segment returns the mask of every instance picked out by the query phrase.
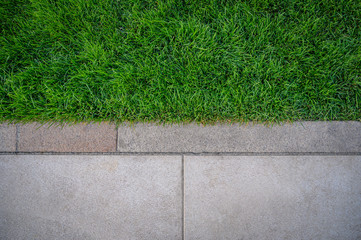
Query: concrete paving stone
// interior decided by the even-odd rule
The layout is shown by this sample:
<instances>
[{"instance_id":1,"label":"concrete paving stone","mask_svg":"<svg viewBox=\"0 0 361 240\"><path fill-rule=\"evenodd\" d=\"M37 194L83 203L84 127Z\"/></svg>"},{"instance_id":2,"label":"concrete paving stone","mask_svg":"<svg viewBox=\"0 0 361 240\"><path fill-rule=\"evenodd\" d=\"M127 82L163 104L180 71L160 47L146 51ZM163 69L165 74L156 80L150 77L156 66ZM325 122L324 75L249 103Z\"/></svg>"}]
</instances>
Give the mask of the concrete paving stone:
<instances>
[{"instance_id":1,"label":"concrete paving stone","mask_svg":"<svg viewBox=\"0 0 361 240\"><path fill-rule=\"evenodd\" d=\"M161 126L153 124L137 124L133 126L127 125L123 125L118 128L118 151L125 152L361 152L361 122L298 122L298 123L269 126L265 126L260 124L252 125L241 125L237 124L227 125L203 126L194 124L178 125L169 125Z\"/></svg>"},{"instance_id":2,"label":"concrete paving stone","mask_svg":"<svg viewBox=\"0 0 361 240\"><path fill-rule=\"evenodd\" d=\"M259 156L225 157L185 156L184 182L185 188L185 239L253 239L257 240L284 239L352 240L361 239L361 156L283 156L273 157Z\"/></svg>"},{"instance_id":3,"label":"concrete paving stone","mask_svg":"<svg viewBox=\"0 0 361 240\"><path fill-rule=\"evenodd\" d=\"M0 151L7 152L12 152L16 151L16 125L13 124L3 123L1 124L0 125Z\"/></svg>"},{"instance_id":4,"label":"concrete paving stone","mask_svg":"<svg viewBox=\"0 0 361 240\"><path fill-rule=\"evenodd\" d=\"M83 123L72 125L67 125L63 127L46 124L42 126L36 123L19 125L19 151L32 152L32 151L47 152L116 152L116 138L117 132L115 125L106 123L101 123L87 124Z\"/></svg>"},{"instance_id":5,"label":"concrete paving stone","mask_svg":"<svg viewBox=\"0 0 361 240\"><path fill-rule=\"evenodd\" d=\"M0 239L5 240L34 239L40 240L59 239L103 239L182 239L182 225L181 156L175 156L82 156L30 155L0 155Z\"/></svg>"}]
</instances>

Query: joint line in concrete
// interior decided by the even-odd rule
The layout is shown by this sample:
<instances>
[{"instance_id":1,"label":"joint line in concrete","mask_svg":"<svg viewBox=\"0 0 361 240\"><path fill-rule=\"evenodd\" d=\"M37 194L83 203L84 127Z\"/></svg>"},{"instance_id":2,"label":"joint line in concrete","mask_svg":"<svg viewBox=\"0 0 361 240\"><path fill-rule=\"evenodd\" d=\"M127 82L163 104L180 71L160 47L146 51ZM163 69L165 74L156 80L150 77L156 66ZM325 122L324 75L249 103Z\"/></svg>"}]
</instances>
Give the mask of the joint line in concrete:
<instances>
[{"instance_id":1,"label":"joint line in concrete","mask_svg":"<svg viewBox=\"0 0 361 240\"><path fill-rule=\"evenodd\" d=\"M181 170L182 178L181 182L182 200L182 240L184 240L185 236L185 186L184 179L185 181L184 174L184 156L182 153L182 166Z\"/></svg>"},{"instance_id":2,"label":"joint line in concrete","mask_svg":"<svg viewBox=\"0 0 361 240\"><path fill-rule=\"evenodd\" d=\"M151 155L170 156L356 156L361 155L361 152L34 152L14 151L16 152L8 151L1 151L0 155L88 155L92 156L101 155L109 155L132 156L147 156Z\"/></svg>"},{"instance_id":3,"label":"joint line in concrete","mask_svg":"<svg viewBox=\"0 0 361 240\"><path fill-rule=\"evenodd\" d=\"M118 147L118 143L119 131L118 127L116 127L116 142L115 140L116 147L115 148L117 153L119 151Z\"/></svg>"},{"instance_id":4,"label":"joint line in concrete","mask_svg":"<svg viewBox=\"0 0 361 240\"><path fill-rule=\"evenodd\" d=\"M15 138L15 151L18 152L19 150L19 124L16 124L15 128L16 127L15 135L16 133Z\"/></svg>"}]
</instances>

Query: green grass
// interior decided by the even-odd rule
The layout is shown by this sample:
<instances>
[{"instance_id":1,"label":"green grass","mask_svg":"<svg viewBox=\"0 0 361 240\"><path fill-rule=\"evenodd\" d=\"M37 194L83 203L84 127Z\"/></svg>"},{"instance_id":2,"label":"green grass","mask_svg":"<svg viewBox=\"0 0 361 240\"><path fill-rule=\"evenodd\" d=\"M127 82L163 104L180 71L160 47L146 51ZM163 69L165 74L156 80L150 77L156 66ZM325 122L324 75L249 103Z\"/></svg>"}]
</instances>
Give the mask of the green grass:
<instances>
[{"instance_id":1,"label":"green grass","mask_svg":"<svg viewBox=\"0 0 361 240\"><path fill-rule=\"evenodd\" d=\"M244 1L218 0L32 0L1 0L0 7L1 24L0 49L0 121L98 121L107 120L119 122L126 121L196 122L211 123L217 121L235 122L250 121L272 122L304 120L361 120L361 0L254 0Z\"/></svg>"}]
</instances>

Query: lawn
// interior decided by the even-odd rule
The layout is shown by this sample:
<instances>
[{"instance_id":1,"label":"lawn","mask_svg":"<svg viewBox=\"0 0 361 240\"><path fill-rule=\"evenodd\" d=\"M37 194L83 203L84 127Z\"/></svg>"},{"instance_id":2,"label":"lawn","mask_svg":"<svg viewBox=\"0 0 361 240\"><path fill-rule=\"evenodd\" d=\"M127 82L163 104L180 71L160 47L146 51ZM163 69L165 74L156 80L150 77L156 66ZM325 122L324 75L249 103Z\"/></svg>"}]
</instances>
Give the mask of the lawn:
<instances>
[{"instance_id":1,"label":"lawn","mask_svg":"<svg viewBox=\"0 0 361 240\"><path fill-rule=\"evenodd\" d=\"M361 0L259 0L240 1L224 0L72 0L1 0L0 7L1 24L0 51L0 121L99 121L106 120L119 122L126 121L196 122L209 123L217 121L236 122L251 121L272 122L306 120L361 120Z\"/></svg>"}]
</instances>

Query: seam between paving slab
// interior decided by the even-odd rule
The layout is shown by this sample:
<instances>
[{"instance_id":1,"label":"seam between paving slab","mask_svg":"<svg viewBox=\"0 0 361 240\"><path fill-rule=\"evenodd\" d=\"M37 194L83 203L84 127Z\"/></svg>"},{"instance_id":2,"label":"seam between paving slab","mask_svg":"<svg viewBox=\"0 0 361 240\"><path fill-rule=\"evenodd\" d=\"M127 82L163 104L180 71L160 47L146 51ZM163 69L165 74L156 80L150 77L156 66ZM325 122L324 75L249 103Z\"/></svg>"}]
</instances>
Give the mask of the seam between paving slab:
<instances>
[{"instance_id":1,"label":"seam between paving slab","mask_svg":"<svg viewBox=\"0 0 361 240\"><path fill-rule=\"evenodd\" d=\"M16 124L16 128L15 135L16 133L15 140L16 138L15 143L15 148L16 152L18 152L19 140L19 126L20 125Z\"/></svg>"},{"instance_id":2,"label":"seam between paving slab","mask_svg":"<svg viewBox=\"0 0 361 240\"><path fill-rule=\"evenodd\" d=\"M0 155L88 155L92 156L101 155L108 155L131 156L152 156L156 155L165 156L356 156L361 155L361 152L201 152L197 153L189 152L8 152L0 152Z\"/></svg>"},{"instance_id":3,"label":"seam between paving slab","mask_svg":"<svg viewBox=\"0 0 361 240\"><path fill-rule=\"evenodd\" d=\"M117 153L119 150L118 144L119 132L118 127L116 127L116 141L115 139L116 143L115 149Z\"/></svg>"},{"instance_id":4,"label":"seam between paving slab","mask_svg":"<svg viewBox=\"0 0 361 240\"><path fill-rule=\"evenodd\" d=\"M182 200L182 210L181 208L182 214L182 220L181 218L182 224L182 240L184 240L185 234L185 186L184 179L185 181L184 174L184 156L182 153L181 162L182 160L181 175L181 186L182 196L181 194Z\"/></svg>"}]
</instances>

